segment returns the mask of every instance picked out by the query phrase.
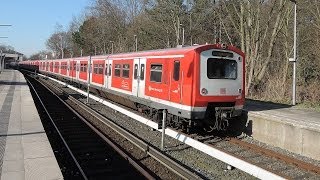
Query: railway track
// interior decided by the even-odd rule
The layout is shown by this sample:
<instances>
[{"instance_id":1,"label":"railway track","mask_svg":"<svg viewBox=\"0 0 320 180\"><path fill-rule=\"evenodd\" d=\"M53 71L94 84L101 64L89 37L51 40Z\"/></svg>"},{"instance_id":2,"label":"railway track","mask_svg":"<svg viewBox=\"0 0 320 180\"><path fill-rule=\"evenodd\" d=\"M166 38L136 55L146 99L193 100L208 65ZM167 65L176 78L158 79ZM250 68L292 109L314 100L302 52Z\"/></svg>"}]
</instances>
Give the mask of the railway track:
<instances>
[{"instance_id":1,"label":"railway track","mask_svg":"<svg viewBox=\"0 0 320 180\"><path fill-rule=\"evenodd\" d=\"M283 178L290 179L294 179L296 178L301 179L305 178L312 179L320 179L319 171L319 167L313 165L309 163L303 162L295 158L283 155L269 150L265 148L258 147L249 143L246 143L238 139L232 138L223 138L215 136L203 136L195 134L191 135L184 134L180 132L175 133L180 135L180 140L184 138L184 142L187 142L186 138L191 139L192 143L187 144L192 146L193 143L202 147L208 147L210 152L221 152L232 158L237 160L237 163L229 163L233 161L225 161L228 164L242 170L259 178L266 178L266 176L261 176L260 171L266 172L273 175L279 179ZM254 174L252 170L247 170L239 166L246 166L251 164L250 168L254 168L258 171ZM103 109L96 103L93 108L99 111ZM224 161L222 158L220 160ZM133 117L127 114L128 116ZM208 153L203 151L201 152Z\"/></svg>"},{"instance_id":2,"label":"railway track","mask_svg":"<svg viewBox=\"0 0 320 180\"><path fill-rule=\"evenodd\" d=\"M146 171L134 161L130 161L131 160L129 156L118 150L116 151L124 154L122 154L131 162L132 168L126 159L120 157L113 148L113 144L108 142L108 144L96 134L97 130L92 127L89 128L85 120L70 108L67 104L63 103L57 96L50 94L46 88L40 85L32 78L28 78L28 81L34 93L42 107L42 110L55 128L48 131L57 134L62 142L63 146L54 150L56 155L61 156L60 159L62 159L59 164L63 166L62 169L65 179L103 179L107 177L110 178L127 178L134 177L138 179L144 179L143 176L144 176L150 179L154 179L152 174ZM71 158L76 167L68 171L70 163ZM64 156L72 156L66 158ZM136 170L137 168L140 173Z\"/></svg>"},{"instance_id":3,"label":"railway track","mask_svg":"<svg viewBox=\"0 0 320 180\"><path fill-rule=\"evenodd\" d=\"M202 179L198 175L166 156L159 150L149 145L133 135L129 132L113 123L108 119L104 117L100 114L94 111L89 107L66 93L54 85L40 79L38 79L38 82L55 94L61 101L63 100L65 105L68 106L71 111L79 117L86 126L90 127L93 132L98 135L114 149L145 177L149 179ZM65 128L61 132L70 131L72 137L73 136L79 134L82 136L70 143L64 143L67 144L72 144L75 146L87 143L80 142L79 139L86 139L92 142L92 139L96 139L89 136L86 132L78 131L79 127L78 125L73 125L69 118L63 117L63 119L68 119L67 121L63 120L58 122ZM90 178L105 177L99 174L90 172L92 170L82 170L84 169L76 159L79 159L73 155L71 155L76 163L79 170L84 178L85 179ZM108 133L109 131L108 137L113 136L117 138L117 141L107 138L105 133L100 130L96 127L98 121L109 128ZM91 162L85 164L89 164L93 167L99 167L94 169L95 172L99 172L98 168L105 169L98 162L100 158L96 157L97 158L90 158ZM134 155L128 154L126 148L118 146L118 142L124 143L128 147L132 149L140 150L140 153L135 152ZM122 173L124 179L129 179L125 177L135 177L136 174ZM108 152L108 150L98 149L98 152L102 153ZM111 157L101 157L102 161ZM115 134L110 134L111 130L117 133ZM50 119L59 119L59 117L53 117ZM53 111L59 111L59 109L57 110L55 106ZM123 169L128 168L125 166L118 169ZM150 166L156 167L156 169L149 168ZM81 152L82 154L89 155L87 153ZM40 89L41 92L46 92L42 89ZM90 143L86 144L91 147ZM74 129L78 129L75 133ZM132 148L133 144L136 148ZM121 178L116 176L113 178ZM119 135L123 138L119 138ZM72 149L71 147L66 149ZM90 153L90 155L95 153Z\"/></svg>"}]
</instances>

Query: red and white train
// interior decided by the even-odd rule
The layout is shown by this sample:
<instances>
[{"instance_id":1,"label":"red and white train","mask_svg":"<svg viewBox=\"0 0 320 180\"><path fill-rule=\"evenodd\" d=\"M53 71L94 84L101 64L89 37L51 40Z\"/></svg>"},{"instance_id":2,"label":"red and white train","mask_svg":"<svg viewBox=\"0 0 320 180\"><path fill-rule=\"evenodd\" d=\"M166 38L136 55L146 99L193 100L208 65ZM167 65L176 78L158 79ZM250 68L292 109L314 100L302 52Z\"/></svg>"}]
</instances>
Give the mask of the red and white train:
<instances>
[{"instance_id":1,"label":"red and white train","mask_svg":"<svg viewBox=\"0 0 320 180\"><path fill-rule=\"evenodd\" d=\"M199 125L206 128L207 130L218 129L216 121L226 120L240 115L244 106L245 96L245 54L233 46L227 46L223 44L214 44L212 45L202 45L138 52L105 55L101 56L83 57L65 59L24 61L18 65L22 68L35 68L41 73L87 86L89 82L91 90L109 99L136 109L148 115L152 118L156 119L161 116L161 110L166 109L168 113L167 119L168 123L181 127L181 126L189 128L195 125Z\"/></svg>"}]
</instances>

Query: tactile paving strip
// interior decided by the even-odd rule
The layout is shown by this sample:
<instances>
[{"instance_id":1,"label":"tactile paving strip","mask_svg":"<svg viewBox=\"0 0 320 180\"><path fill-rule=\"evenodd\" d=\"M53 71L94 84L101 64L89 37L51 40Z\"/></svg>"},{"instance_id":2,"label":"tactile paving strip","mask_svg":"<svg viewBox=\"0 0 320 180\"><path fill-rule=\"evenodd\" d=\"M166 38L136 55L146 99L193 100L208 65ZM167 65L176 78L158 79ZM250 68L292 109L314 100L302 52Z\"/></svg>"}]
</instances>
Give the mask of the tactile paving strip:
<instances>
[{"instance_id":1,"label":"tactile paving strip","mask_svg":"<svg viewBox=\"0 0 320 180\"><path fill-rule=\"evenodd\" d=\"M9 122L10 118L11 110L13 99L15 88L15 87L14 83L12 83L9 88L8 92L6 96L3 104L0 111L0 178L1 176L2 168L5 150L7 133L8 129ZM16 80L16 76L14 73L13 82Z\"/></svg>"}]
</instances>

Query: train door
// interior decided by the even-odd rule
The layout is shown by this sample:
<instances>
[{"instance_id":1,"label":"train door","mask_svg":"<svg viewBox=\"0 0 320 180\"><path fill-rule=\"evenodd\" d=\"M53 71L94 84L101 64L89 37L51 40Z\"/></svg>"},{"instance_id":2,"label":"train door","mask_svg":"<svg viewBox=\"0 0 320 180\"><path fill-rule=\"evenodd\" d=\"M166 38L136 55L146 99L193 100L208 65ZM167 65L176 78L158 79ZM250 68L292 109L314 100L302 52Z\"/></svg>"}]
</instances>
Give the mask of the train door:
<instances>
[{"instance_id":1,"label":"train door","mask_svg":"<svg viewBox=\"0 0 320 180\"><path fill-rule=\"evenodd\" d=\"M70 59L68 59L67 62L67 69L66 76L69 77L70 75L70 66L71 68L70 63Z\"/></svg>"},{"instance_id":2,"label":"train door","mask_svg":"<svg viewBox=\"0 0 320 180\"><path fill-rule=\"evenodd\" d=\"M112 81L112 61L111 59L107 59L105 62L105 82L104 84L107 89L111 87Z\"/></svg>"},{"instance_id":3,"label":"train door","mask_svg":"<svg viewBox=\"0 0 320 180\"><path fill-rule=\"evenodd\" d=\"M79 60L75 60L74 65L75 63L76 69L75 67L75 72L76 74L75 75L77 82L79 79L80 65L80 61Z\"/></svg>"},{"instance_id":4,"label":"train door","mask_svg":"<svg viewBox=\"0 0 320 180\"><path fill-rule=\"evenodd\" d=\"M145 93L145 74L146 58L136 58L135 60L134 58L133 77L132 92L134 96L140 97L144 97Z\"/></svg>"},{"instance_id":5,"label":"train door","mask_svg":"<svg viewBox=\"0 0 320 180\"><path fill-rule=\"evenodd\" d=\"M173 66L170 67L172 67L169 74L170 76L169 80L170 86L170 101L173 102L177 103L181 103L181 95L182 89L181 80L182 76L181 78L180 64L180 60L174 60L173 62Z\"/></svg>"}]
</instances>

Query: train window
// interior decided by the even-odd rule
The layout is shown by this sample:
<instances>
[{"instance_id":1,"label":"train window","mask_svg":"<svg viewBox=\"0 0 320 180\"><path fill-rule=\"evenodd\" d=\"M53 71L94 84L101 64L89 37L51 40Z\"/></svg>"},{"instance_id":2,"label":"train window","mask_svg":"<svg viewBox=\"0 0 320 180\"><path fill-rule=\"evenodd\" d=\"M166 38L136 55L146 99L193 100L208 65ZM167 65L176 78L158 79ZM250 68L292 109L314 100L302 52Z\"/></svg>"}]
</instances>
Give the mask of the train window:
<instances>
[{"instance_id":1,"label":"train window","mask_svg":"<svg viewBox=\"0 0 320 180\"><path fill-rule=\"evenodd\" d=\"M226 60L214 58L209 58L207 61L207 77L210 79L236 79L237 77L237 62L234 60Z\"/></svg>"},{"instance_id":2,"label":"train window","mask_svg":"<svg viewBox=\"0 0 320 180\"><path fill-rule=\"evenodd\" d=\"M110 63L109 66L109 74L107 75L111 76L111 69L112 65Z\"/></svg>"},{"instance_id":3,"label":"train window","mask_svg":"<svg viewBox=\"0 0 320 180\"><path fill-rule=\"evenodd\" d=\"M130 70L130 65L128 64L123 64L122 68L123 67L122 73L122 77L127 78L129 78Z\"/></svg>"},{"instance_id":4,"label":"train window","mask_svg":"<svg viewBox=\"0 0 320 180\"><path fill-rule=\"evenodd\" d=\"M174 67L173 74L173 78L175 81L179 81L180 76L179 78L180 72L180 61L174 61Z\"/></svg>"},{"instance_id":5,"label":"train window","mask_svg":"<svg viewBox=\"0 0 320 180\"><path fill-rule=\"evenodd\" d=\"M106 64L105 67L105 75L108 75L108 64Z\"/></svg>"},{"instance_id":6,"label":"train window","mask_svg":"<svg viewBox=\"0 0 320 180\"><path fill-rule=\"evenodd\" d=\"M98 65L96 64L94 64L94 72L93 70L94 74L98 74Z\"/></svg>"},{"instance_id":7,"label":"train window","mask_svg":"<svg viewBox=\"0 0 320 180\"><path fill-rule=\"evenodd\" d=\"M137 79L138 68L138 64L135 64L134 69L134 79Z\"/></svg>"},{"instance_id":8,"label":"train window","mask_svg":"<svg viewBox=\"0 0 320 180\"><path fill-rule=\"evenodd\" d=\"M121 65L119 64L115 64L115 69L114 76L120 77L121 71Z\"/></svg>"},{"instance_id":9,"label":"train window","mask_svg":"<svg viewBox=\"0 0 320 180\"><path fill-rule=\"evenodd\" d=\"M83 72L87 72L87 64L83 64Z\"/></svg>"},{"instance_id":10,"label":"train window","mask_svg":"<svg viewBox=\"0 0 320 180\"><path fill-rule=\"evenodd\" d=\"M151 82L161 82L162 80L162 65L156 64L151 64L151 68L150 79Z\"/></svg>"},{"instance_id":11,"label":"train window","mask_svg":"<svg viewBox=\"0 0 320 180\"><path fill-rule=\"evenodd\" d=\"M99 65L98 74L103 74L103 64L101 64Z\"/></svg>"},{"instance_id":12,"label":"train window","mask_svg":"<svg viewBox=\"0 0 320 180\"><path fill-rule=\"evenodd\" d=\"M141 64L140 75L140 80L144 80L144 79L145 65L143 64Z\"/></svg>"}]
</instances>

